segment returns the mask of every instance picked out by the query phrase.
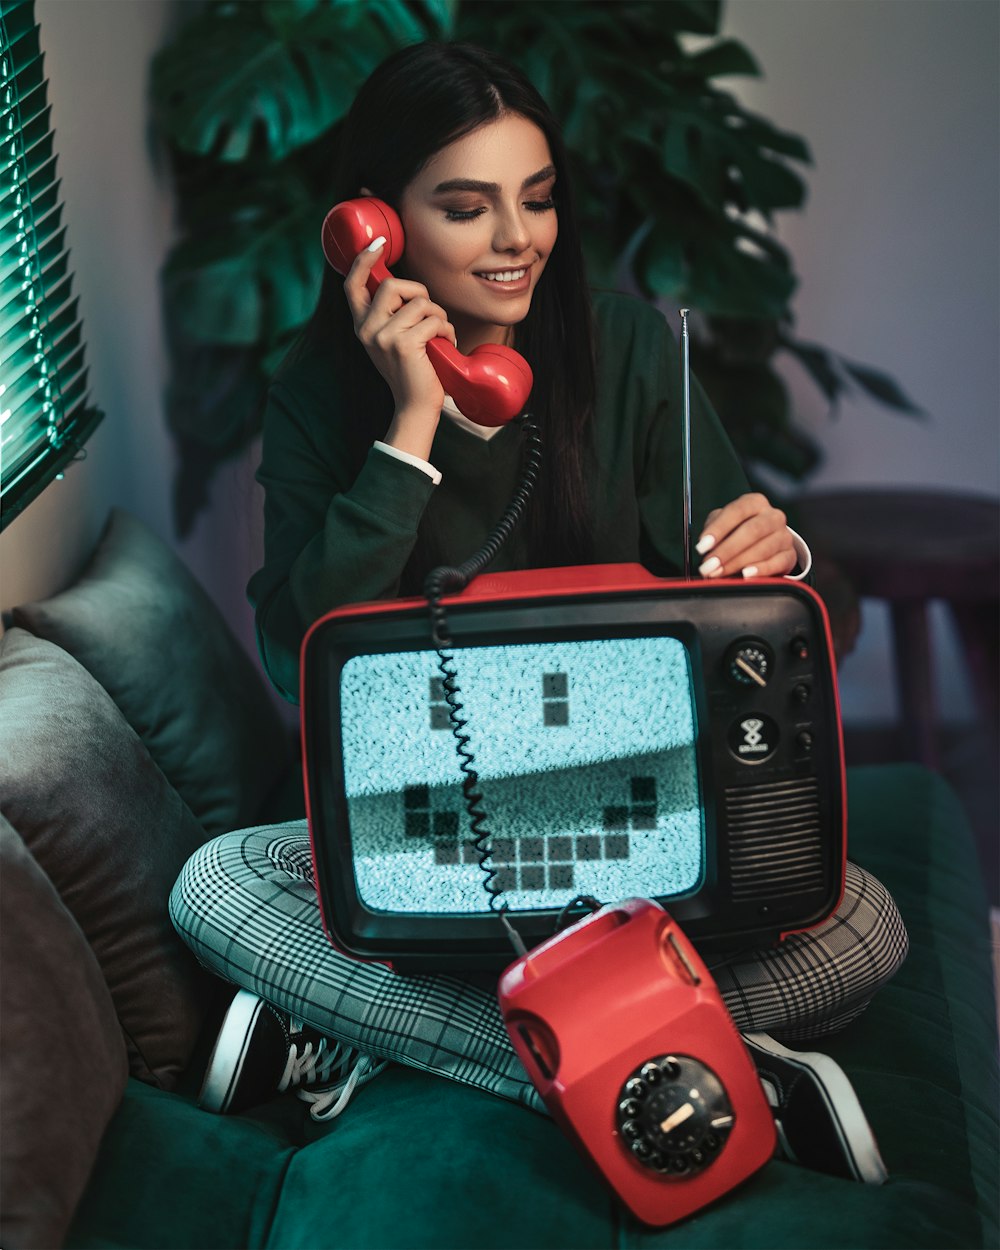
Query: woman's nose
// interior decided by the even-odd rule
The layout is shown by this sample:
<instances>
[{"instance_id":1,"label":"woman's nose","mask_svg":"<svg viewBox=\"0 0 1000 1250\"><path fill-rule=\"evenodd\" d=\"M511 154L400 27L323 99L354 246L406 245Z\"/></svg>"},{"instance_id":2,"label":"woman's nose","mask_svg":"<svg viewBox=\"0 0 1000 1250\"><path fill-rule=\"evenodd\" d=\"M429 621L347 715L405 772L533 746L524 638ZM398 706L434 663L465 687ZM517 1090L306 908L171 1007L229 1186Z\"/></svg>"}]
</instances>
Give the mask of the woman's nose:
<instances>
[{"instance_id":1,"label":"woman's nose","mask_svg":"<svg viewBox=\"0 0 1000 1250\"><path fill-rule=\"evenodd\" d=\"M493 241L494 250L501 252L522 253L530 247L530 232L519 207L506 209L499 217Z\"/></svg>"}]
</instances>

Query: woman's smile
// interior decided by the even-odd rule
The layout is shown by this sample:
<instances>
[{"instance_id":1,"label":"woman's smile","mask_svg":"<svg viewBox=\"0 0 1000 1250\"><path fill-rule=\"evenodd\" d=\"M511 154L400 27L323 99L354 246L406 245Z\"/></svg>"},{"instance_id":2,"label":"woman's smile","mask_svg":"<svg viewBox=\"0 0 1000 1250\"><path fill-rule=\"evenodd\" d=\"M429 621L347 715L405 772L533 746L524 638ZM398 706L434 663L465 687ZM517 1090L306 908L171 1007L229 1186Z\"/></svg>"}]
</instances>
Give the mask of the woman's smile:
<instances>
[{"instance_id":1,"label":"woman's smile","mask_svg":"<svg viewBox=\"0 0 1000 1250\"><path fill-rule=\"evenodd\" d=\"M517 268L505 270L494 270L479 273L475 275L484 280L489 284L500 289L496 293L501 295L510 294L519 294L529 287L531 282L531 266L523 266Z\"/></svg>"}]
</instances>

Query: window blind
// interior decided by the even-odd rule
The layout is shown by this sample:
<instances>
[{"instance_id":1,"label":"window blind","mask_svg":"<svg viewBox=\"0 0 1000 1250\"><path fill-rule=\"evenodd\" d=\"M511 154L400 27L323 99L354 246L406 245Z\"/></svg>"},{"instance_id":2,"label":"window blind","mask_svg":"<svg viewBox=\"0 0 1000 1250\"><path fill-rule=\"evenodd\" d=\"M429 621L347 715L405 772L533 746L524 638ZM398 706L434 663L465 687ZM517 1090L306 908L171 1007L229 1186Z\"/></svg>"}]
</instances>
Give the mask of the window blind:
<instances>
[{"instance_id":1,"label":"window blind","mask_svg":"<svg viewBox=\"0 0 1000 1250\"><path fill-rule=\"evenodd\" d=\"M77 455L103 415L88 403L82 327L72 286L47 94L33 0L0 0L0 291L0 529L11 522Z\"/></svg>"}]
</instances>

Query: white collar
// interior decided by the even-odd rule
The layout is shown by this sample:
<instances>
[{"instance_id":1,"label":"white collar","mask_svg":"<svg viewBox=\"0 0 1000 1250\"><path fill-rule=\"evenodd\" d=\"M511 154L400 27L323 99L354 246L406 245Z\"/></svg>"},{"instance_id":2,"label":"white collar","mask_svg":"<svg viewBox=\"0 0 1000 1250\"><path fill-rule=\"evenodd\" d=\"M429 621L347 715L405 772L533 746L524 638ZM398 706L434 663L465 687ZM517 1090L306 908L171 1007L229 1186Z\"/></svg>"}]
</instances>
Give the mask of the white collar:
<instances>
[{"instance_id":1,"label":"white collar","mask_svg":"<svg viewBox=\"0 0 1000 1250\"><path fill-rule=\"evenodd\" d=\"M461 413L450 396L445 395L442 411L456 424L463 429L481 438L488 440L498 433L502 426L484 426L472 421Z\"/></svg>"}]
</instances>

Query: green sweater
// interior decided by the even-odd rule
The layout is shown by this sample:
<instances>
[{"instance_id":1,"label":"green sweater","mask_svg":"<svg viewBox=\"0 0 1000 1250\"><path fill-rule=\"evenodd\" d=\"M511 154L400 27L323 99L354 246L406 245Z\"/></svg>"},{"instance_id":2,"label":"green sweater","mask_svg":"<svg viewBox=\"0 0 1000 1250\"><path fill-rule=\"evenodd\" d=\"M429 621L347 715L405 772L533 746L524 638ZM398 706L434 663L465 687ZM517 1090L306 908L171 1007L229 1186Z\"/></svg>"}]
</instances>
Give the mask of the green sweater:
<instances>
[{"instance_id":1,"label":"green sweater","mask_svg":"<svg viewBox=\"0 0 1000 1250\"><path fill-rule=\"evenodd\" d=\"M523 435L512 425L485 440L443 417L429 459L443 475L438 486L420 469L373 448L360 472L351 480L346 435L352 415L339 406L337 381L331 360L316 353L297 362L270 388L264 420L262 462L257 476L265 491L265 553L263 567L251 578L247 592L255 609L258 642L267 674L286 698L297 700L299 647L307 627L322 615L343 604L394 597L420 527L439 563L459 564L477 550L502 513L519 481ZM596 471L590 484L596 562L643 562L658 572L682 570L682 414L679 351L665 319L647 303L619 295L595 295L598 376L595 417ZM693 537L699 533L707 513L747 491L746 478L722 427L699 386L692 384ZM516 531L490 569L524 568L528 562L522 539Z\"/></svg>"}]
</instances>

